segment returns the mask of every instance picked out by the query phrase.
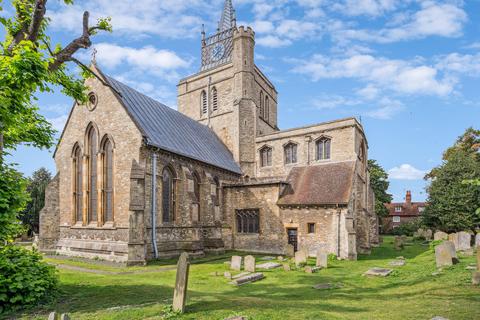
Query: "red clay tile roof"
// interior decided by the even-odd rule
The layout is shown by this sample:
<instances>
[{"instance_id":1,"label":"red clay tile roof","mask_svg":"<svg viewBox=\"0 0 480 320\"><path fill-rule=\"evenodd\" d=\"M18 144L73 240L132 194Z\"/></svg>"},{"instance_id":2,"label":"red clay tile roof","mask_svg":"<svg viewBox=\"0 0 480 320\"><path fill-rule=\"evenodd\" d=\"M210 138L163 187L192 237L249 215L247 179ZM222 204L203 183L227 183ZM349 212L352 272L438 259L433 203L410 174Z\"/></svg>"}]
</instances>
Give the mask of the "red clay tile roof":
<instances>
[{"instance_id":1,"label":"red clay tile roof","mask_svg":"<svg viewBox=\"0 0 480 320\"><path fill-rule=\"evenodd\" d=\"M334 204L348 204L351 194L354 172L354 161L350 162L344 162L292 168L287 179L290 184L278 201L277 205L311 205Z\"/></svg>"}]
</instances>

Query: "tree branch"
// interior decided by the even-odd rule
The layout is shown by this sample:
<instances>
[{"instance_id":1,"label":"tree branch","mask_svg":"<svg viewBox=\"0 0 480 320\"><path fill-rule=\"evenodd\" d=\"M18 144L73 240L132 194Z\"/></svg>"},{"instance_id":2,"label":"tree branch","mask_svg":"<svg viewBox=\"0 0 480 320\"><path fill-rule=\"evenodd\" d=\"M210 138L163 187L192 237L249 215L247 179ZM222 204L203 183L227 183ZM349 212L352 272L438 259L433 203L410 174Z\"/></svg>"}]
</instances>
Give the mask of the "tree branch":
<instances>
[{"instance_id":1,"label":"tree branch","mask_svg":"<svg viewBox=\"0 0 480 320\"><path fill-rule=\"evenodd\" d=\"M91 74L100 81L103 85L108 87L112 89L116 93L120 96L122 96L120 92L118 91L108 83L104 81L101 77L94 72L87 66L77 59L73 57L71 57L71 61L74 62L82 68Z\"/></svg>"},{"instance_id":2,"label":"tree branch","mask_svg":"<svg viewBox=\"0 0 480 320\"><path fill-rule=\"evenodd\" d=\"M39 32L46 12L46 6L47 0L36 0L32 18L30 25L28 29L28 35L27 40L34 42L36 42L38 37Z\"/></svg>"}]
</instances>

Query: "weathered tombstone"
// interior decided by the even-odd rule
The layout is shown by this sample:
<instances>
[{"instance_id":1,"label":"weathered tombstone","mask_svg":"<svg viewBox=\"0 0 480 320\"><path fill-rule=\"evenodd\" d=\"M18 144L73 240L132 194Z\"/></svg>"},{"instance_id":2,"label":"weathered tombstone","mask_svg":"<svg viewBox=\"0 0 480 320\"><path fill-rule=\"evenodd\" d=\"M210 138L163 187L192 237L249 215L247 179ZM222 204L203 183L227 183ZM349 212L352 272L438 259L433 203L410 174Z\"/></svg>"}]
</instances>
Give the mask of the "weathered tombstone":
<instances>
[{"instance_id":1,"label":"weathered tombstone","mask_svg":"<svg viewBox=\"0 0 480 320\"><path fill-rule=\"evenodd\" d=\"M244 284L254 282L263 279L264 277L263 273L253 273L237 279L233 280L232 283L238 286Z\"/></svg>"},{"instance_id":2,"label":"weathered tombstone","mask_svg":"<svg viewBox=\"0 0 480 320\"><path fill-rule=\"evenodd\" d=\"M185 309L186 296L187 292L188 281L189 267L189 258L188 253L184 252L180 256L177 264L177 268L175 288L173 300L173 310L178 312L183 313Z\"/></svg>"},{"instance_id":3,"label":"weathered tombstone","mask_svg":"<svg viewBox=\"0 0 480 320\"><path fill-rule=\"evenodd\" d=\"M431 229L427 229L426 231L425 229L424 236L427 241L428 240L432 240L433 233Z\"/></svg>"},{"instance_id":4,"label":"weathered tombstone","mask_svg":"<svg viewBox=\"0 0 480 320\"><path fill-rule=\"evenodd\" d=\"M277 256L277 260L280 261L284 261L284 257L282 256Z\"/></svg>"},{"instance_id":5,"label":"weathered tombstone","mask_svg":"<svg viewBox=\"0 0 480 320\"><path fill-rule=\"evenodd\" d=\"M279 263L273 262L265 262L267 263L263 263L255 266L257 267L255 268L261 269L265 269L270 270L268 269L273 269L283 266Z\"/></svg>"},{"instance_id":6,"label":"weathered tombstone","mask_svg":"<svg viewBox=\"0 0 480 320\"><path fill-rule=\"evenodd\" d=\"M232 274L230 272L226 271L225 273L224 271L224 277L228 279L232 279Z\"/></svg>"},{"instance_id":7,"label":"weathered tombstone","mask_svg":"<svg viewBox=\"0 0 480 320\"><path fill-rule=\"evenodd\" d=\"M420 228L415 232L414 237L419 238L425 238L424 229Z\"/></svg>"},{"instance_id":8,"label":"weathered tombstone","mask_svg":"<svg viewBox=\"0 0 480 320\"><path fill-rule=\"evenodd\" d=\"M49 315L48 320L55 320L57 319L57 315L56 312L51 312Z\"/></svg>"},{"instance_id":9,"label":"weathered tombstone","mask_svg":"<svg viewBox=\"0 0 480 320\"><path fill-rule=\"evenodd\" d=\"M480 233L477 233L475 237L475 246L477 249L477 251L480 250Z\"/></svg>"},{"instance_id":10,"label":"weathered tombstone","mask_svg":"<svg viewBox=\"0 0 480 320\"><path fill-rule=\"evenodd\" d=\"M244 264L244 270L250 272L254 273L255 271L255 257L249 255L245 257Z\"/></svg>"},{"instance_id":11,"label":"weathered tombstone","mask_svg":"<svg viewBox=\"0 0 480 320\"><path fill-rule=\"evenodd\" d=\"M291 271L291 269L290 264L286 263L282 265L284 266L283 267L284 271Z\"/></svg>"},{"instance_id":12,"label":"weathered tombstone","mask_svg":"<svg viewBox=\"0 0 480 320\"><path fill-rule=\"evenodd\" d=\"M472 276L472 284L475 285L480 285L480 272L474 272Z\"/></svg>"},{"instance_id":13,"label":"weathered tombstone","mask_svg":"<svg viewBox=\"0 0 480 320\"><path fill-rule=\"evenodd\" d=\"M448 241L443 243L435 247L435 252L436 264L437 268L443 267L445 266L449 266L453 265L453 259L451 249L448 245Z\"/></svg>"},{"instance_id":14,"label":"weathered tombstone","mask_svg":"<svg viewBox=\"0 0 480 320\"><path fill-rule=\"evenodd\" d=\"M365 276L378 276L385 277L389 275L389 274L394 271L392 269L388 269L375 267L371 269L364 273Z\"/></svg>"},{"instance_id":15,"label":"weathered tombstone","mask_svg":"<svg viewBox=\"0 0 480 320\"><path fill-rule=\"evenodd\" d=\"M402 250L404 246L403 240L402 237L398 236L395 236L394 241L394 249L397 250Z\"/></svg>"},{"instance_id":16,"label":"weathered tombstone","mask_svg":"<svg viewBox=\"0 0 480 320\"><path fill-rule=\"evenodd\" d=\"M302 250L300 251L295 252L295 264L298 266L303 265L307 263L307 257L305 251Z\"/></svg>"},{"instance_id":17,"label":"weathered tombstone","mask_svg":"<svg viewBox=\"0 0 480 320\"><path fill-rule=\"evenodd\" d=\"M405 261L404 259L400 259L398 260L394 260L390 262L389 263L390 266L394 266L398 267L400 266L404 266L406 262Z\"/></svg>"},{"instance_id":18,"label":"weathered tombstone","mask_svg":"<svg viewBox=\"0 0 480 320\"><path fill-rule=\"evenodd\" d=\"M268 261L275 260L275 257L271 256L264 256L262 257L258 260L264 261Z\"/></svg>"},{"instance_id":19,"label":"weathered tombstone","mask_svg":"<svg viewBox=\"0 0 480 320\"><path fill-rule=\"evenodd\" d=\"M291 244L287 244L285 247L285 255L289 257L293 257L295 255L294 246Z\"/></svg>"},{"instance_id":20,"label":"weathered tombstone","mask_svg":"<svg viewBox=\"0 0 480 320\"><path fill-rule=\"evenodd\" d=\"M459 262L459 261L455 247L454 243L450 241L444 241L443 243L448 249L449 250L452 257L452 262L455 264Z\"/></svg>"},{"instance_id":21,"label":"weathered tombstone","mask_svg":"<svg viewBox=\"0 0 480 320\"><path fill-rule=\"evenodd\" d=\"M459 243L458 242L458 234L456 233L451 233L450 235L449 233L448 240L450 241L454 244L455 248L455 250L458 250Z\"/></svg>"},{"instance_id":22,"label":"weathered tombstone","mask_svg":"<svg viewBox=\"0 0 480 320\"><path fill-rule=\"evenodd\" d=\"M458 233L458 245L457 250L463 251L465 250L469 250L471 247L471 234L463 231Z\"/></svg>"},{"instance_id":23,"label":"weathered tombstone","mask_svg":"<svg viewBox=\"0 0 480 320\"><path fill-rule=\"evenodd\" d=\"M328 267L328 255L324 250L320 249L317 250L316 259L316 265L317 267L326 268Z\"/></svg>"},{"instance_id":24,"label":"weathered tombstone","mask_svg":"<svg viewBox=\"0 0 480 320\"><path fill-rule=\"evenodd\" d=\"M448 234L444 232L440 231L438 231L434 233L434 240L448 240Z\"/></svg>"},{"instance_id":25,"label":"weathered tombstone","mask_svg":"<svg viewBox=\"0 0 480 320\"><path fill-rule=\"evenodd\" d=\"M68 314L61 314L60 320L70 320L70 318Z\"/></svg>"},{"instance_id":26,"label":"weathered tombstone","mask_svg":"<svg viewBox=\"0 0 480 320\"><path fill-rule=\"evenodd\" d=\"M240 271L241 269L242 261L242 257L240 256L232 256L231 261L230 268L233 270Z\"/></svg>"}]
</instances>

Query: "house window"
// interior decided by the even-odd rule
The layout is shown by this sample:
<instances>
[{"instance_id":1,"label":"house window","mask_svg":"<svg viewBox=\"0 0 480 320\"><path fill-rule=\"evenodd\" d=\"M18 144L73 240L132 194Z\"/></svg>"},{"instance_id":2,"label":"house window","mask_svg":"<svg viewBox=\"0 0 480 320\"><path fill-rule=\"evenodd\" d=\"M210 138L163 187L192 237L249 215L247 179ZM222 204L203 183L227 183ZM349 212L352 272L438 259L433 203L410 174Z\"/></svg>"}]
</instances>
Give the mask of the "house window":
<instances>
[{"instance_id":1,"label":"house window","mask_svg":"<svg viewBox=\"0 0 480 320\"><path fill-rule=\"evenodd\" d=\"M201 112L202 114L206 114L208 110L207 95L206 91L204 89L201 94Z\"/></svg>"},{"instance_id":2,"label":"house window","mask_svg":"<svg viewBox=\"0 0 480 320\"><path fill-rule=\"evenodd\" d=\"M331 150L331 140L327 138L320 138L316 143L316 158L317 160L321 160L330 159Z\"/></svg>"},{"instance_id":3,"label":"house window","mask_svg":"<svg viewBox=\"0 0 480 320\"><path fill-rule=\"evenodd\" d=\"M270 103L269 105L269 97L267 96L266 95L265 100L264 113L264 117L265 121L269 122L267 121L269 121L270 108L269 110Z\"/></svg>"},{"instance_id":4,"label":"house window","mask_svg":"<svg viewBox=\"0 0 480 320\"><path fill-rule=\"evenodd\" d=\"M264 119L264 95L262 90L260 93L260 118Z\"/></svg>"},{"instance_id":5,"label":"house window","mask_svg":"<svg viewBox=\"0 0 480 320\"><path fill-rule=\"evenodd\" d=\"M237 232L240 233L254 233L259 234L259 209L246 209L244 210L236 210Z\"/></svg>"},{"instance_id":6,"label":"house window","mask_svg":"<svg viewBox=\"0 0 480 320\"><path fill-rule=\"evenodd\" d=\"M82 152L79 146L77 144L74 148L73 157L73 163L72 167L73 171L73 202L74 218L75 222L83 222L83 215L82 208L83 210L82 201L82 177L83 173L82 158Z\"/></svg>"},{"instance_id":7,"label":"house window","mask_svg":"<svg viewBox=\"0 0 480 320\"><path fill-rule=\"evenodd\" d=\"M102 211L103 216L102 221L105 222L113 222L113 146L111 141L107 137L102 146L102 163L103 176L102 191Z\"/></svg>"},{"instance_id":8,"label":"house window","mask_svg":"<svg viewBox=\"0 0 480 320\"><path fill-rule=\"evenodd\" d=\"M309 234L314 234L315 232L315 223L308 223L307 226L307 230Z\"/></svg>"},{"instance_id":9,"label":"house window","mask_svg":"<svg viewBox=\"0 0 480 320\"><path fill-rule=\"evenodd\" d=\"M217 91L216 87L213 87L211 93L212 91L212 109L213 111L217 111L218 109L218 100Z\"/></svg>"},{"instance_id":10,"label":"house window","mask_svg":"<svg viewBox=\"0 0 480 320\"><path fill-rule=\"evenodd\" d=\"M174 220L175 196L175 183L173 171L168 167L163 170L162 177L162 220L165 224Z\"/></svg>"},{"instance_id":11,"label":"house window","mask_svg":"<svg viewBox=\"0 0 480 320\"><path fill-rule=\"evenodd\" d=\"M272 164L272 148L268 147L265 147L260 150L260 157L261 167L265 167L273 165Z\"/></svg>"},{"instance_id":12,"label":"house window","mask_svg":"<svg viewBox=\"0 0 480 320\"><path fill-rule=\"evenodd\" d=\"M293 143L289 143L284 147L284 151L285 163L288 164L296 163L297 161L297 145Z\"/></svg>"},{"instance_id":13,"label":"house window","mask_svg":"<svg viewBox=\"0 0 480 320\"><path fill-rule=\"evenodd\" d=\"M87 132L87 165L88 173L87 177L88 181L87 186L87 214L88 222L94 222L98 221L97 210L97 202L98 198L97 189L97 133L94 127L92 125Z\"/></svg>"},{"instance_id":14,"label":"house window","mask_svg":"<svg viewBox=\"0 0 480 320\"><path fill-rule=\"evenodd\" d=\"M400 216L393 216L393 222L395 223L399 223L401 220Z\"/></svg>"},{"instance_id":15,"label":"house window","mask_svg":"<svg viewBox=\"0 0 480 320\"><path fill-rule=\"evenodd\" d=\"M396 206L395 208L395 212L402 212L402 207L400 206Z\"/></svg>"}]
</instances>

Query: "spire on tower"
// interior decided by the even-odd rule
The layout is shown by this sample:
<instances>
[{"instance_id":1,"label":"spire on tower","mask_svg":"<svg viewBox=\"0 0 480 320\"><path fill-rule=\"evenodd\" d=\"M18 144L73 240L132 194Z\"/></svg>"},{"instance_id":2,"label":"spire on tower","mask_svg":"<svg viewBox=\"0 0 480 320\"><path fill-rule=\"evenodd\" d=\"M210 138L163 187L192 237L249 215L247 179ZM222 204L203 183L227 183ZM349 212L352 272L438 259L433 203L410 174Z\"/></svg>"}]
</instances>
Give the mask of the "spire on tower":
<instances>
[{"instance_id":1,"label":"spire on tower","mask_svg":"<svg viewBox=\"0 0 480 320\"><path fill-rule=\"evenodd\" d=\"M219 21L218 30L220 32L225 31L230 29L236 26L236 23L235 10L233 7L232 0L225 0L225 3L220 22Z\"/></svg>"}]
</instances>

